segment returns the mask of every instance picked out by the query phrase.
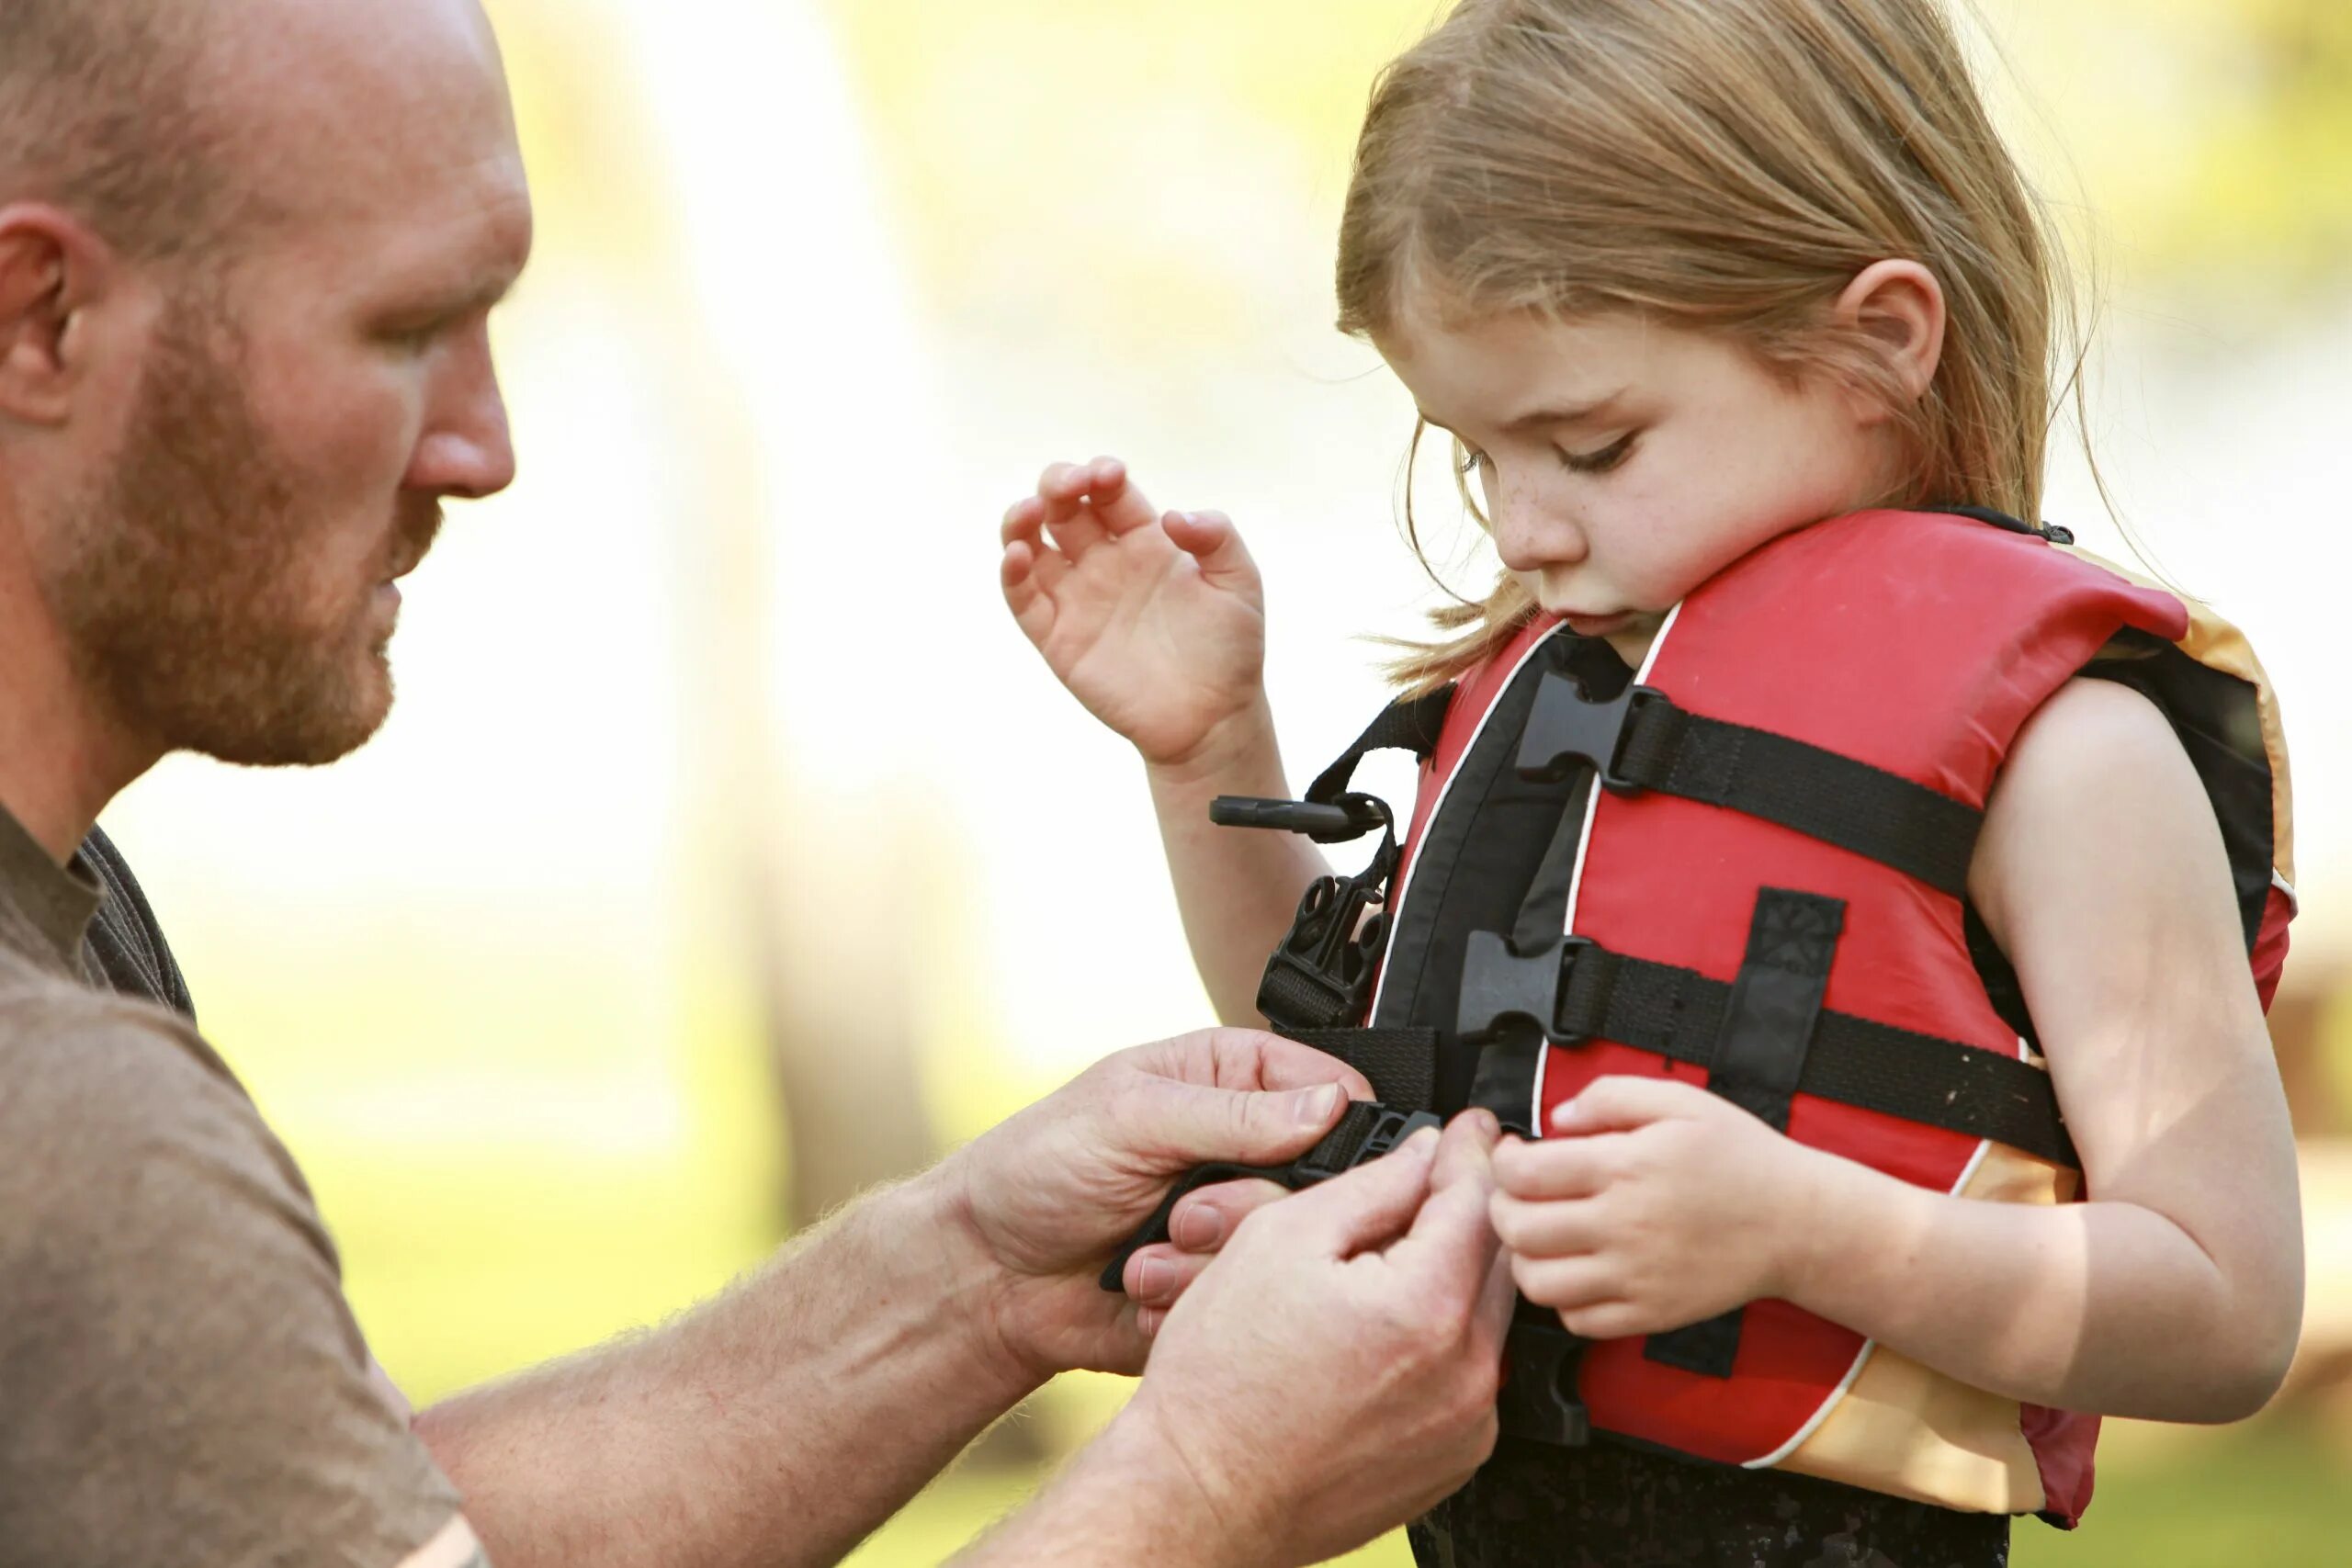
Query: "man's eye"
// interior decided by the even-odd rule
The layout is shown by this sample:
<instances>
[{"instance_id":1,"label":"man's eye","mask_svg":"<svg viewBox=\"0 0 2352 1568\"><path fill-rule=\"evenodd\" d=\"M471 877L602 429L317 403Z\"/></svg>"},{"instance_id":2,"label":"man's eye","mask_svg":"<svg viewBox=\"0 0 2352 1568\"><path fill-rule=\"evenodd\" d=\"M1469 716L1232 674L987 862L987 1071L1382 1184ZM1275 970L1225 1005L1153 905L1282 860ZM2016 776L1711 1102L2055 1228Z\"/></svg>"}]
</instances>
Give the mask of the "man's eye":
<instances>
[{"instance_id":1,"label":"man's eye","mask_svg":"<svg viewBox=\"0 0 2352 1568\"><path fill-rule=\"evenodd\" d=\"M1565 467L1575 472L1585 474L1602 474L1620 467L1633 452L1640 433L1630 432L1609 446L1595 452L1584 454L1572 453L1563 448L1555 448Z\"/></svg>"}]
</instances>

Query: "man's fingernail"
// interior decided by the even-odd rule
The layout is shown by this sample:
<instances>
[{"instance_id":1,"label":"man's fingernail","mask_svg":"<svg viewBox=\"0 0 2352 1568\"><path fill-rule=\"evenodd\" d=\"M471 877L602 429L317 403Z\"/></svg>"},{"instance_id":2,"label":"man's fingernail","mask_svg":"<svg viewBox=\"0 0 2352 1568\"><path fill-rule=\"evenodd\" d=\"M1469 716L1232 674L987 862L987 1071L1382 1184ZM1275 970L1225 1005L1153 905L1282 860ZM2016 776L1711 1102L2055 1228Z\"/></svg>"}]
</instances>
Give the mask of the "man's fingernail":
<instances>
[{"instance_id":1,"label":"man's fingernail","mask_svg":"<svg viewBox=\"0 0 2352 1568\"><path fill-rule=\"evenodd\" d=\"M1160 1299L1168 1293L1173 1282L1174 1271L1171 1265L1163 1258L1147 1258L1138 1262L1136 1271L1136 1293L1139 1299L1149 1301Z\"/></svg>"},{"instance_id":2,"label":"man's fingernail","mask_svg":"<svg viewBox=\"0 0 2352 1568\"><path fill-rule=\"evenodd\" d=\"M1224 1237L1225 1224L1222 1213L1203 1204L1190 1209L1179 1215L1171 1233L1177 1243L1188 1250L1201 1251L1215 1247Z\"/></svg>"},{"instance_id":3,"label":"man's fingernail","mask_svg":"<svg viewBox=\"0 0 2352 1568\"><path fill-rule=\"evenodd\" d=\"M1299 1124L1318 1127L1328 1124L1338 1107L1341 1090L1338 1085L1328 1084L1297 1093L1294 1100L1295 1116Z\"/></svg>"}]
</instances>

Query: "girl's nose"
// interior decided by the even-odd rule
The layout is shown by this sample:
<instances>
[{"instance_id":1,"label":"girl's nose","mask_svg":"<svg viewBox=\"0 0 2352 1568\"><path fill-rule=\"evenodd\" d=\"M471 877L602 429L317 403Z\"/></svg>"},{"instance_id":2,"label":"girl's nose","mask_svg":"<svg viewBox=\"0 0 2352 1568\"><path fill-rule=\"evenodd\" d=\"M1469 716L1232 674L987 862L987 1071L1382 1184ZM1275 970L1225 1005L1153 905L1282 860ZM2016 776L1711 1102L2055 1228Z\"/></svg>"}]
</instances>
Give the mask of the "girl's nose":
<instances>
[{"instance_id":1,"label":"girl's nose","mask_svg":"<svg viewBox=\"0 0 2352 1568\"><path fill-rule=\"evenodd\" d=\"M1541 497L1507 482L1492 503L1491 516L1495 546L1505 567L1514 572L1532 573L1551 566L1573 565L1583 560L1589 549L1581 530L1568 518L1545 507Z\"/></svg>"}]
</instances>

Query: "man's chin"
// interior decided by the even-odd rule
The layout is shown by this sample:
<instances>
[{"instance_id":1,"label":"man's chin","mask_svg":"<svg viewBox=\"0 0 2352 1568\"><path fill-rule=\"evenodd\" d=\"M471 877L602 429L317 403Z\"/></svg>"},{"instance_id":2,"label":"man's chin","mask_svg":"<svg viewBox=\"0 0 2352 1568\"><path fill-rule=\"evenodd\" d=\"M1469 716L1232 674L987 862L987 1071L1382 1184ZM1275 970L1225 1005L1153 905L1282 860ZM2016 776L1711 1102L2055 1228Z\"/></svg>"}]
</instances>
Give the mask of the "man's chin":
<instances>
[{"instance_id":1,"label":"man's chin","mask_svg":"<svg viewBox=\"0 0 2352 1568\"><path fill-rule=\"evenodd\" d=\"M331 691L315 689L290 702L282 692L276 705L255 705L241 714L224 713L174 738L171 749L195 751L231 765L266 768L325 766L347 757L375 737L388 719L394 695L388 663L380 652L369 656L367 673Z\"/></svg>"}]
</instances>

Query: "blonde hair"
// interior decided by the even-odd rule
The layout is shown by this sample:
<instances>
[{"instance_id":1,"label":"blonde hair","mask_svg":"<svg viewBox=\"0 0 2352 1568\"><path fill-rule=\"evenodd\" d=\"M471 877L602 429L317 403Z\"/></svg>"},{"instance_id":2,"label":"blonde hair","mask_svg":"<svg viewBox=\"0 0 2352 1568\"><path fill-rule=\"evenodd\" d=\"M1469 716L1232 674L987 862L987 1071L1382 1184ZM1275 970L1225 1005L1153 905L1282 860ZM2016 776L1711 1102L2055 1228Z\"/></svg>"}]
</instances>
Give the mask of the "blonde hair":
<instances>
[{"instance_id":1,"label":"blonde hair","mask_svg":"<svg viewBox=\"0 0 2352 1568\"><path fill-rule=\"evenodd\" d=\"M2036 519L2051 421L2052 343L2073 317L2053 276L2054 237L1978 96L1951 19L1937 0L1464 0L1438 28L1381 73L1358 143L1337 259L1340 329L1369 337L1393 325L1409 299L1456 321L1522 310L1566 317L1625 311L1681 329L1727 334L1790 379L1828 376L1874 390L1897 416L1911 457L1908 479L1888 505L1974 503ZM1927 396L1910 400L1870 337L1834 327L1826 309L1860 270L1890 256L1920 262L1939 279L1949 316L1943 355ZM1410 648L1393 673L1409 686L1438 684L1493 655L1536 608L1508 572L1489 598L1436 613L1451 640Z\"/></svg>"}]
</instances>

